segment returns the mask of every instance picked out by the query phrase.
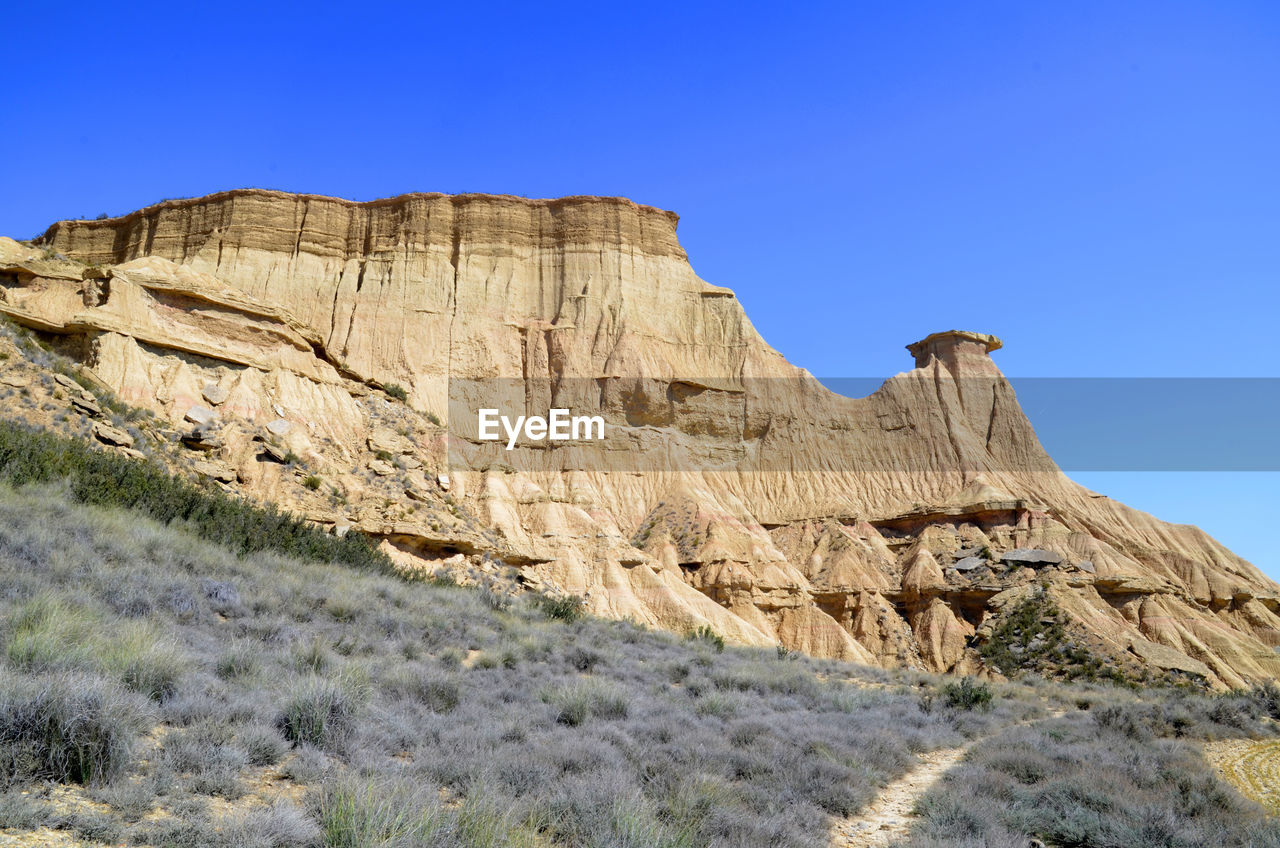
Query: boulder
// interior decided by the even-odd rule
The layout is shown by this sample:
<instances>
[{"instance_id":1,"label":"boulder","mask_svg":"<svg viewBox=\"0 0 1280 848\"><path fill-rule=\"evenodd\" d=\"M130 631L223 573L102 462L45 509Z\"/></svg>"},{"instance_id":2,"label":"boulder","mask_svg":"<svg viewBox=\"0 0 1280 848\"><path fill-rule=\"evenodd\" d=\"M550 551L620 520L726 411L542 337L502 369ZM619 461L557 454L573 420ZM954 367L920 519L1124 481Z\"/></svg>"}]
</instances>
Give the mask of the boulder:
<instances>
[{"instance_id":1,"label":"boulder","mask_svg":"<svg viewBox=\"0 0 1280 848\"><path fill-rule=\"evenodd\" d=\"M228 390L215 384L206 384L202 389L202 395L205 400L214 406L222 404L228 399L229 395Z\"/></svg>"},{"instance_id":2,"label":"boulder","mask_svg":"<svg viewBox=\"0 0 1280 848\"><path fill-rule=\"evenodd\" d=\"M100 421L93 423L91 430L93 434L98 440L110 445L129 448L134 445L134 438L125 431Z\"/></svg>"},{"instance_id":3,"label":"boulder","mask_svg":"<svg viewBox=\"0 0 1280 848\"><path fill-rule=\"evenodd\" d=\"M207 407L200 405L196 405L187 410L184 416L185 420L198 425L203 425L208 424L217 419L218 415L216 411Z\"/></svg>"},{"instance_id":4,"label":"boulder","mask_svg":"<svg viewBox=\"0 0 1280 848\"><path fill-rule=\"evenodd\" d=\"M235 470L221 463L205 461L196 461L192 466L195 471L202 476L226 483L236 482L237 477Z\"/></svg>"},{"instance_id":5,"label":"boulder","mask_svg":"<svg viewBox=\"0 0 1280 848\"><path fill-rule=\"evenodd\" d=\"M271 460L281 463L287 463L289 458L289 451L285 448L271 442L263 442L261 446L262 454Z\"/></svg>"},{"instance_id":6,"label":"boulder","mask_svg":"<svg viewBox=\"0 0 1280 848\"><path fill-rule=\"evenodd\" d=\"M103 410L93 395L83 390L77 395L72 396L71 401L72 406L77 410L92 417L98 417L103 414Z\"/></svg>"},{"instance_id":7,"label":"boulder","mask_svg":"<svg viewBox=\"0 0 1280 848\"><path fill-rule=\"evenodd\" d=\"M367 439L367 444L370 450L376 452L382 451L393 455L407 453L413 450L413 443L401 434L387 428L381 427L374 429Z\"/></svg>"},{"instance_id":8,"label":"boulder","mask_svg":"<svg viewBox=\"0 0 1280 848\"><path fill-rule=\"evenodd\" d=\"M220 435L210 427L198 427L180 437L183 445L191 449L209 452L221 449L224 443Z\"/></svg>"},{"instance_id":9,"label":"boulder","mask_svg":"<svg viewBox=\"0 0 1280 848\"><path fill-rule=\"evenodd\" d=\"M1047 550L1030 548L1019 548L1001 554L1001 561L1016 566L1025 566L1036 567L1050 565L1061 565L1064 561L1064 556Z\"/></svg>"}]
</instances>

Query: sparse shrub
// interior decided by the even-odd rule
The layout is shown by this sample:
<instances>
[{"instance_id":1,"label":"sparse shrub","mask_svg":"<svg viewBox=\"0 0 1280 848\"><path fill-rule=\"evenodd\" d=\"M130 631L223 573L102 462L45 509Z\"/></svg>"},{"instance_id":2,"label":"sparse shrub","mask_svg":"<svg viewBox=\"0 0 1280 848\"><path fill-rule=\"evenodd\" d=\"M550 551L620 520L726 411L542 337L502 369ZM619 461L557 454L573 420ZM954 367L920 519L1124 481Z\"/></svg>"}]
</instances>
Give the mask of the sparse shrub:
<instances>
[{"instance_id":1,"label":"sparse shrub","mask_svg":"<svg viewBox=\"0 0 1280 848\"><path fill-rule=\"evenodd\" d=\"M286 742L275 729L254 726L243 732L241 741L250 764L256 766L270 766L280 762L286 752Z\"/></svg>"},{"instance_id":2,"label":"sparse shrub","mask_svg":"<svg viewBox=\"0 0 1280 848\"><path fill-rule=\"evenodd\" d=\"M429 422L433 425L438 427L442 425L442 421L440 417L433 411L427 413L427 418Z\"/></svg>"},{"instance_id":3,"label":"sparse shrub","mask_svg":"<svg viewBox=\"0 0 1280 848\"><path fill-rule=\"evenodd\" d=\"M408 398L407 392L404 388L397 384L387 384L384 388L385 393L391 397L402 402L407 402Z\"/></svg>"},{"instance_id":4,"label":"sparse shrub","mask_svg":"<svg viewBox=\"0 0 1280 848\"><path fill-rule=\"evenodd\" d=\"M480 598L490 609L496 612L504 612L510 609L514 601L511 596L494 589L492 586L486 585L479 589Z\"/></svg>"},{"instance_id":5,"label":"sparse shrub","mask_svg":"<svg viewBox=\"0 0 1280 848\"><path fill-rule=\"evenodd\" d=\"M332 748L344 742L353 729L356 710L356 702L337 682L312 676L294 690L276 724L286 738L295 743L306 743L321 747Z\"/></svg>"},{"instance_id":6,"label":"sparse shrub","mask_svg":"<svg viewBox=\"0 0 1280 848\"><path fill-rule=\"evenodd\" d=\"M993 692L987 684L978 682L970 677L965 677L958 681L947 683L943 688L942 693L948 707L963 710L984 709L988 708L993 698Z\"/></svg>"},{"instance_id":7,"label":"sparse shrub","mask_svg":"<svg viewBox=\"0 0 1280 848\"><path fill-rule=\"evenodd\" d=\"M6 649L8 660L17 668L31 673L61 669L95 671L111 676L131 689L157 701L162 701L173 695L185 670L186 659L174 646L167 644L150 625L129 621L107 633L99 616L88 608L72 606L55 598L42 595L24 604L18 611Z\"/></svg>"},{"instance_id":8,"label":"sparse shrub","mask_svg":"<svg viewBox=\"0 0 1280 848\"><path fill-rule=\"evenodd\" d=\"M387 681L385 688L388 693L396 697L405 698L424 705L434 712L445 713L452 711L458 706L461 696L461 688L455 676L415 666L404 669Z\"/></svg>"},{"instance_id":9,"label":"sparse shrub","mask_svg":"<svg viewBox=\"0 0 1280 848\"><path fill-rule=\"evenodd\" d=\"M717 653L722 653L725 648L725 641L723 637L718 634L708 626L704 625L698 627L689 633L688 638L692 641L701 642L706 644L713 648Z\"/></svg>"},{"instance_id":10,"label":"sparse shrub","mask_svg":"<svg viewBox=\"0 0 1280 848\"><path fill-rule=\"evenodd\" d=\"M718 692L713 692L699 699L695 707L696 714L700 716L712 716L723 719L731 718L739 714L739 701L733 696Z\"/></svg>"},{"instance_id":11,"label":"sparse shrub","mask_svg":"<svg viewBox=\"0 0 1280 848\"><path fill-rule=\"evenodd\" d=\"M565 657L571 667L580 672L589 672L599 663L603 660L603 656L597 652L579 646L575 646L566 652Z\"/></svg>"},{"instance_id":12,"label":"sparse shrub","mask_svg":"<svg viewBox=\"0 0 1280 848\"><path fill-rule=\"evenodd\" d=\"M1136 847L1213 845L1240 848L1280 844L1280 829L1218 781L1196 749L1176 740L1152 740L1150 720L1160 711L1158 703L1147 703L1136 710L1111 704L999 733L971 748L963 767L936 785L917 805L919 818L903 848L934 848L944 844L1025 845L1031 833L1048 845Z\"/></svg>"},{"instance_id":13,"label":"sparse shrub","mask_svg":"<svg viewBox=\"0 0 1280 848\"><path fill-rule=\"evenodd\" d=\"M312 848L321 844L323 835L318 825L308 817L304 811L288 801L278 800L269 806L253 808L239 817L223 823L223 844L228 848Z\"/></svg>"},{"instance_id":14,"label":"sparse shrub","mask_svg":"<svg viewBox=\"0 0 1280 848\"><path fill-rule=\"evenodd\" d=\"M82 839L92 843L120 843L124 834L124 828L121 822L115 817L94 809L80 809L70 813L57 822L60 829L73 832Z\"/></svg>"},{"instance_id":15,"label":"sparse shrub","mask_svg":"<svg viewBox=\"0 0 1280 848\"><path fill-rule=\"evenodd\" d=\"M249 761L247 753L237 746L225 743L208 747L199 761L196 769L190 780L191 789L199 793L233 800L242 796L244 792L241 773Z\"/></svg>"},{"instance_id":16,"label":"sparse shrub","mask_svg":"<svg viewBox=\"0 0 1280 848\"><path fill-rule=\"evenodd\" d=\"M0 828L17 831L32 831L49 824L49 814L28 794L14 789L0 793Z\"/></svg>"},{"instance_id":17,"label":"sparse shrub","mask_svg":"<svg viewBox=\"0 0 1280 848\"><path fill-rule=\"evenodd\" d=\"M313 673L319 673L328 668L334 659L327 643L317 635L312 641L296 648L293 655L294 663L300 670Z\"/></svg>"},{"instance_id":18,"label":"sparse shrub","mask_svg":"<svg viewBox=\"0 0 1280 848\"><path fill-rule=\"evenodd\" d=\"M19 780L35 778L59 782L90 783L111 779L123 770L131 754L133 742L147 714L139 704L106 680L85 675L47 674L19 680L7 674L0 675L0 779Z\"/></svg>"},{"instance_id":19,"label":"sparse shrub","mask_svg":"<svg viewBox=\"0 0 1280 848\"><path fill-rule=\"evenodd\" d=\"M536 595L535 604L545 616L551 619L571 623L581 618L585 610L585 604L582 598L570 595L562 596Z\"/></svg>"},{"instance_id":20,"label":"sparse shrub","mask_svg":"<svg viewBox=\"0 0 1280 848\"><path fill-rule=\"evenodd\" d=\"M303 479L303 485L308 489L314 491L318 490L322 484L322 479L315 475L309 475Z\"/></svg>"},{"instance_id":21,"label":"sparse shrub","mask_svg":"<svg viewBox=\"0 0 1280 848\"><path fill-rule=\"evenodd\" d=\"M237 646L220 657L215 667L216 675L225 680L238 680L255 677L260 667L258 656L254 649L247 646Z\"/></svg>"},{"instance_id":22,"label":"sparse shrub","mask_svg":"<svg viewBox=\"0 0 1280 848\"><path fill-rule=\"evenodd\" d=\"M105 669L132 690L156 701L165 701L174 695L185 672L188 660L175 646L165 643L150 627L135 624L123 627L106 642L104 661Z\"/></svg>"},{"instance_id":23,"label":"sparse shrub","mask_svg":"<svg viewBox=\"0 0 1280 848\"><path fill-rule=\"evenodd\" d=\"M127 822L135 822L154 809L157 795L164 789L155 777L150 779L128 780L118 780L100 785L92 789L90 796L94 801L107 804Z\"/></svg>"},{"instance_id":24,"label":"sparse shrub","mask_svg":"<svg viewBox=\"0 0 1280 848\"><path fill-rule=\"evenodd\" d=\"M326 848L365 848L369 846L405 846L429 844L443 830L445 819L436 800L421 788L405 782L385 782L351 777L327 783L311 798L310 805L320 825Z\"/></svg>"},{"instance_id":25,"label":"sparse shrub","mask_svg":"<svg viewBox=\"0 0 1280 848\"><path fill-rule=\"evenodd\" d=\"M609 686L590 680L584 680L554 689L544 695L544 700L557 709L556 721L561 724L576 727L593 718L608 719L626 718L628 711L628 702L620 692Z\"/></svg>"},{"instance_id":26,"label":"sparse shrub","mask_svg":"<svg viewBox=\"0 0 1280 848\"><path fill-rule=\"evenodd\" d=\"M1260 685L1256 685L1248 692L1248 696L1254 703L1261 713L1273 719L1280 720L1280 687L1275 682L1267 681Z\"/></svg>"},{"instance_id":27,"label":"sparse shrub","mask_svg":"<svg viewBox=\"0 0 1280 848\"><path fill-rule=\"evenodd\" d=\"M91 668L94 662L92 644L100 628L100 622L85 609L71 606L53 595L40 595L20 606L12 616L12 629L6 645L6 657L13 666L27 672L49 671L60 668Z\"/></svg>"},{"instance_id":28,"label":"sparse shrub","mask_svg":"<svg viewBox=\"0 0 1280 848\"><path fill-rule=\"evenodd\" d=\"M450 669L457 669L461 667L465 655L459 649L452 647L443 649L436 657L443 667Z\"/></svg>"}]
</instances>

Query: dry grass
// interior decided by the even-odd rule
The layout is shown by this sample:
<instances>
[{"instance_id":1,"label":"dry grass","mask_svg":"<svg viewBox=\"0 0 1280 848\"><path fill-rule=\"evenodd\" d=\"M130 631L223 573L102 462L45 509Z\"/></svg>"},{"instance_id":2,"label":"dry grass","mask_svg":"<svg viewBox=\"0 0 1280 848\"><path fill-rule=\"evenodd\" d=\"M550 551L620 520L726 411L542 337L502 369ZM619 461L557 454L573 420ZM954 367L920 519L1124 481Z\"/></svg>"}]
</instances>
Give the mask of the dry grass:
<instances>
[{"instance_id":1,"label":"dry grass","mask_svg":"<svg viewBox=\"0 0 1280 848\"><path fill-rule=\"evenodd\" d=\"M88 840L176 846L567 846L692 848L710 846L825 847L831 819L854 815L924 753L983 737L958 784L945 778L928 798L916 845L983 844L948 841L960 801L974 839L1055 831L1055 820L1027 817L1091 786L1111 804L1094 812L1107 837L1132 833L1137 809L1230 846L1255 822L1176 736L1225 737L1261 733L1259 719L1273 708L1273 696L1221 698L1028 681L979 687L912 672L888 672L662 634L529 597L497 604L482 590L401 581L388 575L256 551L242 555L132 513L75 504L56 488L0 491L0 742L10 759L0 778L0 831L35 833L42 828ZM1066 724L1032 732L1006 728L1079 703L1092 707ZM1166 776L1135 786L1120 779L1131 759ZM35 713L57 719L53 726L28 720ZM1187 819L1188 798L1202 811ZM93 744L58 748L83 737Z\"/></svg>"},{"instance_id":2,"label":"dry grass","mask_svg":"<svg viewBox=\"0 0 1280 848\"><path fill-rule=\"evenodd\" d=\"M531 597L497 605L481 590L417 583L331 564L305 563L262 552L240 555L130 513L73 504L57 489L0 490L0 644L12 723L1 733L16 750L0 798L0 829L55 830L147 845L378 845L817 846L824 844L829 817L854 812L925 750L951 745L1039 709L1032 699L1001 698L992 712L918 708L921 691L940 691L941 681L911 676L877 690L855 688L856 668L650 632L629 624L580 616L580 608ZM89 771L65 757L18 752L23 702L78 705L59 681L70 675L101 697L100 725L108 731L110 755L88 749ZM60 781L99 806L71 814L38 793L16 800L40 779Z\"/></svg>"}]
</instances>

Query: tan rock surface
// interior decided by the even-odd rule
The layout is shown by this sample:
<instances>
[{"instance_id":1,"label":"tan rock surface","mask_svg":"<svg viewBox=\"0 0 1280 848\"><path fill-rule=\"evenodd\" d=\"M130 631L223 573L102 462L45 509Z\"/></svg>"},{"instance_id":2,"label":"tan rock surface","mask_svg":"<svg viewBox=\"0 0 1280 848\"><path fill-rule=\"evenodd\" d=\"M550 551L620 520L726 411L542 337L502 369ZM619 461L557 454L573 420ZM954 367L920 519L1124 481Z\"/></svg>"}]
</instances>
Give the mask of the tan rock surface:
<instances>
[{"instance_id":1,"label":"tan rock surface","mask_svg":"<svg viewBox=\"0 0 1280 848\"><path fill-rule=\"evenodd\" d=\"M236 472L242 491L383 536L405 557L489 556L518 565L529 582L585 595L593 611L680 630L707 624L732 639L870 661L949 669L998 610L989 601L1019 586L1047 581L1080 626L1099 630L1098 643L1131 658L1135 638L1177 652L1216 685L1236 685L1280 674L1280 587L1196 528L1163 523L1075 485L1048 458L991 356L1000 340L978 333L947 330L909 346L916 365L862 400L834 395L763 342L730 292L696 277L675 235L676 215L620 199L413 195L364 203L247 189L149 207L119 219L56 223L41 241L73 261L45 260L40 249L0 239L0 312L40 332L64 336L93 377L182 430L189 410L214 404L216 432L187 435ZM500 378L519 413L544 414L552 405L599 413L610 423L605 442L561 447L526 441L513 451L477 439L474 405ZM306 493L287 455L327 481L323 491ZM1016 548L1048 551L1062 562L999 559ZM406 390L407 406L384 393L394 385Z\"/></svg>"}]
</instances>

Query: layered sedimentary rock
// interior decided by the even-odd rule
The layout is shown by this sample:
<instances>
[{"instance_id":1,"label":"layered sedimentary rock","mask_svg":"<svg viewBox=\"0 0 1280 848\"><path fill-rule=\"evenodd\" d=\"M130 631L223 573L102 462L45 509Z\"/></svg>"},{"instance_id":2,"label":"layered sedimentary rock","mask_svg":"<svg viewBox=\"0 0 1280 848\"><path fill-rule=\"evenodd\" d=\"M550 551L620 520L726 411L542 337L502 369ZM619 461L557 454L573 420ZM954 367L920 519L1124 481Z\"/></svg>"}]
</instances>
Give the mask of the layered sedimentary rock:
<instances>
[{"instance_id":1,"label":"layered sedimentary rock","mask_svg":"<svg viewBox=\"0 0 1280 848\"><path fill-rule=\"evenodd\" d=\"M1092 646L1108 656L1234 686L1280 673L1277 585L1197 529L1166 524L1073 484L1045 453L991 355L1001 343L982 333L943 331L910 346L915 365L861 400L836 396L764 343L729 290L699 280L675 237L675 215L619 199L412 195L369 203L248 190L156 205L120 218L56 223L34 249L8 242L0 248L0 312L53 337L126 400L152 409L201 444L192 410L213 412L205 459L236 471L228 486L284 503L336 528L354 527L384 540L408 569L460 554L516 564L528 582L582 595L594 611L680 630L707 626L738 642L786 647L865 662L972 671L995 618L1033 587L1048 592ZM477 438L475 408L498 396L511 413L544 414L553 406L600 414L609 436L597 444L523 441L512 451ZM291 452L323 486L308 493L278 460Z\"/></svg>"}]
</instances>

